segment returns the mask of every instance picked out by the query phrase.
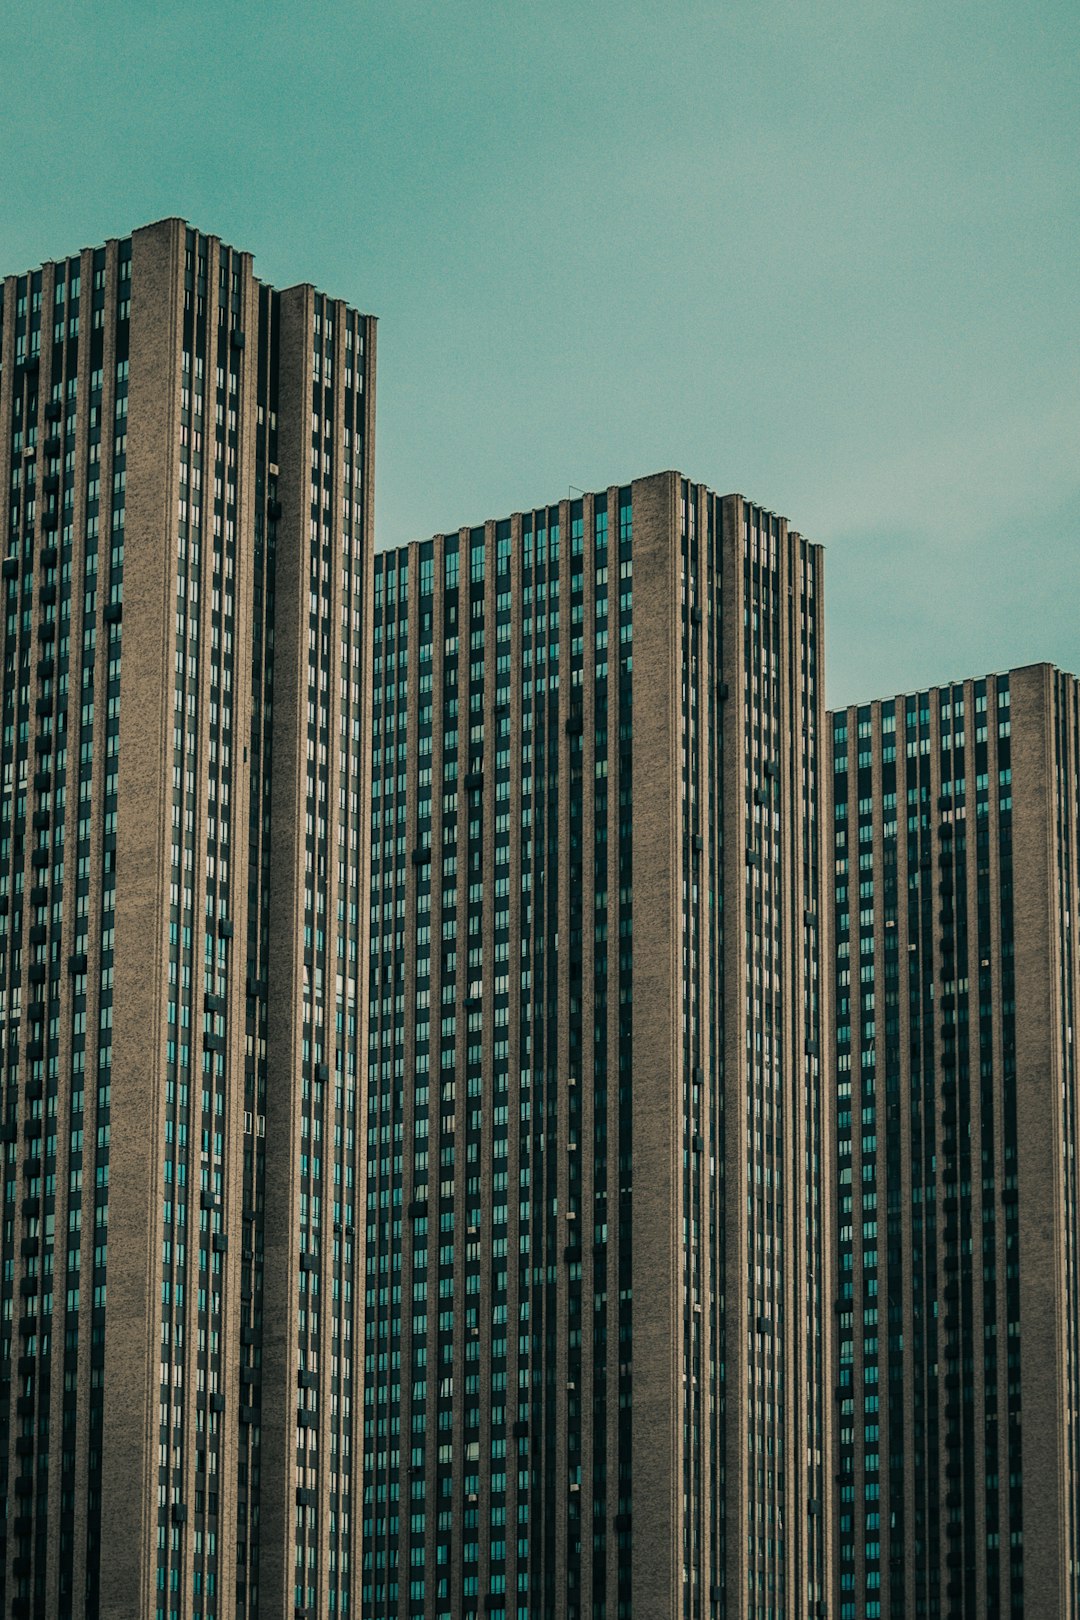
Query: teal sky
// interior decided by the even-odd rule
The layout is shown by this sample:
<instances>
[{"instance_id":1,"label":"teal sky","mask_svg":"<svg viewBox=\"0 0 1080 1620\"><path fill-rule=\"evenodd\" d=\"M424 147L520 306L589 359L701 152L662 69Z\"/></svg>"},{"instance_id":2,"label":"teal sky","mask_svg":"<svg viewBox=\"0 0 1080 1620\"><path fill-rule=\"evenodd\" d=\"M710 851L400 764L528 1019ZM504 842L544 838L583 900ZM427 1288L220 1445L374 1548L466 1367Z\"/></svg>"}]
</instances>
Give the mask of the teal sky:
<instances>
[{"instance_id":1,"label":"teal sky","mask_svg":"<svg viewBox=\"0 0 1080 1620\"><path fill-rule=\"evenodd\" d=\"M1080 11L1074 0L782 0L572 0L399 0L129 4L81 0L51 8L8 0L4 49L0 269L14 272L173 212L254 252L258 273L279 284L308 279L380 317L376 524L380 543L396 542L667 467L761 501L828 546L829 701L847 702L1046 657L1080 673L1080 390L1078 386Z\"/></svg>"}]
</instances>

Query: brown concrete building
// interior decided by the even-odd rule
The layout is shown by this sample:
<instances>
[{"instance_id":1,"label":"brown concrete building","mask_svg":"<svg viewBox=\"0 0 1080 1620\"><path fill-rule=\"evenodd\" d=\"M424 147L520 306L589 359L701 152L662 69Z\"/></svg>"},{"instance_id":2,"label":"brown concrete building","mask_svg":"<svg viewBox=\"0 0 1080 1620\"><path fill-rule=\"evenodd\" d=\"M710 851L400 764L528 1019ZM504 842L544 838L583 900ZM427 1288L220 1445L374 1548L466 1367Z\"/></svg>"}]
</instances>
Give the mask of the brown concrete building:
<instances>
[{"instance_id":1,"label":"brown concrete building","mask_svg":"<svg viewBox=\"0 0 1080 1620\"><path fill-rule=\"evenodd\" d=\"M828 1019L820 966L824 881L818 810L823 739L822 556L775 515L667 472L375 557L371 969L368 1099L362 1616L441 1620L792 1619L825 1613L829 1491L825 1339L831 1287L821 1205L823 1170L831 1161L818 1067Z\"/></svg>"},{"instance_id":2,"label":"brown concrete building","mask_svg":"<svg viewBox=\"0 0 1080 1620\"><path fill-rule=\"evenodd\" d=\"M353 1286L353 1229L363 1194L356 1079L366 967L367 726L374 353L374 323L305 286L278 293L253 277L250 257L171 219L4 282L0 296L0 484L5 489L2 783L0 807L0 1015L4 1189L0 1428L0 1601L5 1615L123 1619L344 1613L353 1584L359 1297Z\"/></svg>"},{"instance_id":3,"label":"brown concrete building","mask_svg":"<svg viewBox=\"0 0 1080 1620\"><path fill-rule=\"evenodd\" d=\"M835 1130L837 1563L839 1620L1078 1615L1078 1454L1077 1091L1075 1043L1080 891L1077 778L1080 744L1077 681L1044 664L841 711L831 717L835 941Z\"/></svg>"}]
</instances>

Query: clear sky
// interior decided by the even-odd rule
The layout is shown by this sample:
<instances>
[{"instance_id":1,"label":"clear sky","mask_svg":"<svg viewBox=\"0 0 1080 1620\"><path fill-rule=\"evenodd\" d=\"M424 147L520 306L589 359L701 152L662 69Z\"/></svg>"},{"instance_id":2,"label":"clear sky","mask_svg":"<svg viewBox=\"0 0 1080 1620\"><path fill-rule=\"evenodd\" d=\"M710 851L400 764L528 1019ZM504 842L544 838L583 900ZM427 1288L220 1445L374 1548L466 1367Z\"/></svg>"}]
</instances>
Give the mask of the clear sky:
<instances>
[{"instance_id":1,"label":"clear sky","mask_svg":"<svg viewBox=\"0 0 1080 1620\"><path fill-rule=\"evenodd\" d=\"M829 700L846 702L1046 657L1080 673L1080 390L1078 386L1080 9L1075 0L506 0L216 0L212 3L82 0L52 7L7 0L0 107L0 269L13 272L172 213L255 253L257 272L280 285L307 279L379 316L377 535L384 545L669 467L768 505L828 547Z\"/></svg>"}]
</instances>

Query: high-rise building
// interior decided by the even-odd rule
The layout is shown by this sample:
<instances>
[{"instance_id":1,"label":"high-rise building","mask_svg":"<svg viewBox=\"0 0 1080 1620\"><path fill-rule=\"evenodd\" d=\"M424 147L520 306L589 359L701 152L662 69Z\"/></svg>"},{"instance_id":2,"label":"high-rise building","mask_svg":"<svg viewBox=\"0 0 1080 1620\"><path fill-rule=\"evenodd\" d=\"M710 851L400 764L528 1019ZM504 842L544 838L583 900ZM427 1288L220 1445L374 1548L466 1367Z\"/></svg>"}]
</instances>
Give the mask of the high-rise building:
<instances>
[{"instance_id":1,"label":"high-rise building","mask_svg":"<svg viewBox=\"0 0 1080 1620\"><path fill-rule=\"evenodd\" d=\"M827 1246L822 1220L823 1177L832 1157L820 1081L827 1008L820 953L825 890L818 809L824 726L822 556L781 518L668 472L375 556L371 938L364 1367L362 1617L440 1620L792 1619L825 1613L828 1549Z\"/></svg>"},{"instance_id":2,"label":"high-rise building","mask_svg":"<svg viewBox=\"0 0 1080 1620\"><path fill-rule=\"evenodd\" d=\"M363 1195L356 1065L365 1019L369 660L374 323L305 285L278 292L253 277L251 258L172 219L5 281L0 294L0 483L5 491L0 933L4 1262L0 1335L0 1601L5 1615L133 1620L346 1613L357 1566L359 1289L354 1287L354 1229Z\"/></svg>"},{"instance_id":3,"label":"high-rise building","mask_svg":"<svg viewBox=\"0 0 1080 1620\"><path fill-rule=\"evenodd\" d=\"M831 716L835 956L835 1170L837 1570L840 1620L1077 1615L1080 1611L1080 1435L1077 1163L1078 1097L1074 1032L1078 1000L1080 719L1077 680L1041 664L848 709Z\"/></svg>"}]
</instances>

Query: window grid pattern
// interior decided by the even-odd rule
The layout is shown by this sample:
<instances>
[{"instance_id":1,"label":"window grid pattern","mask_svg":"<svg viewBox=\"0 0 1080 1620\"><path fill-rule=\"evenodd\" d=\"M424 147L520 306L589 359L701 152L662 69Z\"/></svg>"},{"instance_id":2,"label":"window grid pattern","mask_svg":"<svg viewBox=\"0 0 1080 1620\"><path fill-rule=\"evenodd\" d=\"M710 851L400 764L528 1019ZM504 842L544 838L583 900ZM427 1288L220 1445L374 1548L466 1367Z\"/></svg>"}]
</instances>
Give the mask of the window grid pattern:
<instances>
[{"instance_id":1,"label":"window grid pattern","mask_svg":"<svg viewBox=\"0 0 1080 1620\"><path fill-rule=\"evenodd\" d=\"M126 474L127 338L132 249L124 241L7 281L0 296L0 459L9 493L4 566L3 798L0 804L0 1011L3 1045L5 1195L0 1493L9 1534L0 1598L27 1615L49 1598L67 1613L94 1599L101 1502L101 1435L107 1259L116 797Z\"/></svg>"},{"instance_id":2,"label":"window grid pattern","mask_svg":"<svg viewBox=\"0 0 1080 1620\"><path fill-rule=\"evenodd\" d=\"M1009 676L997 676L849 710L832 718L836 1069L836 1178L837 1374L839 1485L837 1546L841 1617L1024 1613L1022 1468L1020 1434L1020 1313L1011 699Z\"/></svg>"},{"instance_id":3,"label":"window grid pattern","mask_svg":"<svg viewBox=\"0 0 1080 1620\"><path fill-rule=\"evenodd\" d=\"M629 1256L617 1267L619 1222L629 1223L629 1124L619 1133L619 1110L629 1111L631 607L626 601L616 681L609 681L609 577L608 535L620 532L618 492L545 509L376 558L373 771L365 1440L364 1615L553 1615L569 1581L577 1602L629 1602L629 1428L616 1404L629 1379ZM621 965L608 961L608 892L621 875ZM621 795L621 841L609 836L608 792ZM617 1090L606 1056L625 1025ZM630 572L630 491L622 502L623 547ZM619 1183L607 1156L610 1135L621 1145ZM586 1057L586 1023L597 1035Z\"/></svg>"}]
</instances>

